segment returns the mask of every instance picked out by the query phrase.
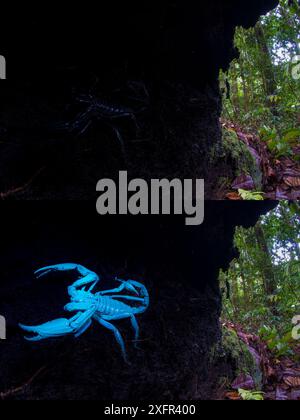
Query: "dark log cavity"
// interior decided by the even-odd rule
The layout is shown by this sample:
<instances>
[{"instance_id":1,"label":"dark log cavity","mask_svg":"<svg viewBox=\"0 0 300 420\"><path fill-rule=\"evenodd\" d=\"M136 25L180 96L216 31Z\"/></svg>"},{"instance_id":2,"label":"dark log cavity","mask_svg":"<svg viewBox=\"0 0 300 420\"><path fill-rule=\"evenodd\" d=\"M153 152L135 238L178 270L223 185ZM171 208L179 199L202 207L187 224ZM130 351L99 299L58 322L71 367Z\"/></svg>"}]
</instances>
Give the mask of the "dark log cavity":
<instances>
[{"instance_id":1,"label":"dark log cavity","mask_svg":"<svg viewBox=\"0 0 300 420\"><path fill-rule=\"evenodd\" d=\"M235 27L253 25L261 14L265 13L278 3L274 0L253 0L248 2L237 0L186 1L182 0L168 0L157 2L150 0L121 2L112 0L101 4L87 3L64 10L55 6L37 5L34 10L27 9L16 13L3 11L0 31L1 39L1 52L7 59L7 81L1 83L0 126L0 162L1 168L0 193L28 183L36 173L40 174L23 192L16 194L17 198L85 198L93 196L96 181L103 176L114 176L119 169L128 169L131 175L148 178L155 177L206 177L208 198L212 197L216 175L210 165L210 150L221 141L219 122L221 103L218 85L219 68L226 68L235 55L232 42ZM82 94L92 94L103 104L123 110L131 110L136 120L136 127L131 117L110 120L107 115L90 113L75 130L68 130L86 108L84 104L78 104L77 99ZM122 151L116 129L120 133L126 152Z\"/></svg>"},{"instance_id":2,"label":"dark log cavity","mask_svg":"<svg viewBox=\"0 0 300 420\"><path fill-rule=\"evenodd\" d=\"M216 364L213 356L220 337L219 318L221 307L218 274L220 268L226 268L235 255L233 236L235 226L240 225L247 227L253 225L260 215L272 207L274 203L256 203L206 202L206 222L198 228L186 228L183 221L169 217L131 218L102 218L93 212L94 204L84 203L70 204L60 208L53 203L27 203L13 208L3 205L1 221L0 272L0 314L5 315L8 322L7 342L1 341L0 368L0 393L27 382L35 372L44 367L45 369L30 386L13 396L14 398L89 399L130 399L134 400L188 398L212 398L223 368ZM132 330L128 321L114 322L119 326L124 337L132 366L125 365L111 333L95 323L79 340L69 337L37 343L25 342L17 325L18 321L34 325L65 315L62 309L68 300L66 289L75 277L65 275L36 280L32 271L43 266L62 262L78 262L103 275L104 281L99 284L100 289L111 288L115 276L137 279L145 284L149 290L151 302L149 310L138 318L141 329L140 350L134 350L132 343ZM8 217L15 222L14 231L6 222Z\"/></svg>"}]
</instances>

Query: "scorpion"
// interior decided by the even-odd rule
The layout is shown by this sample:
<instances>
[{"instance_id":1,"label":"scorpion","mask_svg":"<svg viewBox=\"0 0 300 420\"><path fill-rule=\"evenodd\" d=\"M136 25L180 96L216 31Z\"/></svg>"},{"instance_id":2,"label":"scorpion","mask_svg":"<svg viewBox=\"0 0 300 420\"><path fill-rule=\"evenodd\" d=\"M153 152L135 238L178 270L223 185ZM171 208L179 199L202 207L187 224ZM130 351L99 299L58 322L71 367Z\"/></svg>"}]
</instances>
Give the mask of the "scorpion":
<instances>
[{"instance_id":1,"label":"scorpion","mask_svg":"<svg viewBox=\"0 0 300 420\"><path fill-rule=\"evenodd\" d=\"M145 286L137 281L131 280L124 280L116 278L115 280L120 283L119 287L109 290L100 291L93 293L94 289L100 280L100 277L94 272L81 265L72 263L64 263L55 265L47 266L37 270L34 274L37 278L41 278L52 272L67 271L75 272L80 277L73 284L68 287L68 294L72 300L63 308L68 312L77 312L74 316L69 319L63 318L53 320L37 326L30 326L19 324L20 328L25 331L34 334L31 336L24 336L25 339L31 341L38 341L50 338L55 338L67 335L73 335L77 338L84 333L91 325L93 320L97 321L102 326L113 332L115 338L121 350L124 361L129 364L126 353L124 341L118 329L110 322L115 320L130 319L135 334L134 343L136 348L139 337L139 327L135 316L146 311L149 305L149 295ZM136 306L128 304L131 300ZM120 294L123 292L129 292L132 294ZM123 302L122 300L128 301L128 303Z\"/></svg>"},{"instance_id":2,"label":"scorpion","mask_svg":"<svg viewBox=\"0 0 300 420\"><path fill-rule=\"evenodd\" d=\"M77 95L75 102L84 106L84 110L78 113L73 120L56 124L54 128L58 131L65 131L71 134L74 134L79 137L85 134L94 121L99 121L110 127L113 133L117 137L123 157L126 158L126 152L125 143L119 129L115 123L116 120L125 119L129 119L133 122L135 130L135 137L138 137L140 130L136 117L136 113L144 111L147 107L148 101L148 93L145 87L143 87L143 91L147 99L147 100L135 98L137 101L143 104L138 111L128 107L112 104L96 96L91 89L90 93ZM137 87L138 83L130 83L129 88L135 92L138 92L141 88Z\"/></svg>"}]
</instances>

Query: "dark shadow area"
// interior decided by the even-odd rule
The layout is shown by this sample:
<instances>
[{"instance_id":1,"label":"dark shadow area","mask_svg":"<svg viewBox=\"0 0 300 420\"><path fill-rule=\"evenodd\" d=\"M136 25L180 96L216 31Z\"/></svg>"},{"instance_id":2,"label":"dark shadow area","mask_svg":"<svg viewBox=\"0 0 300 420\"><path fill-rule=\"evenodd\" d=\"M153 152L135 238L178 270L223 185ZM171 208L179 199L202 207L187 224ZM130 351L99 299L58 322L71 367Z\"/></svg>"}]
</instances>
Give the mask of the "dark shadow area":
<instances>
[{"instance_id":1,"label":"dark shadow area","mask_svg":"<svg viewBox=\"0 0 300 420\"><path fill-rule=\"evenodd\" d=\"M1 50L7 61L7 80L1 84L0 119L0 163L1 171L0 190L2 198L55 198L82 199L94 197L95 182L104 176L115 177L120 169L127 169L130 175L147 179L155 177L206 178L207 198L213 198L215 183L219 176L218 169L211 167L211 149L221 142L220 118L221 106L218 78L220 68L226 69L236 53L233 47L234 30L237 25L252 26L261 14L265 13L278 3L273 0L253 0L245 3L237 0L201 2L197 1L167 0L158 4L148 0L142 2L134 0L130 2L109 1L98 6L91 3L67 8L43 5L12 12L4 11L0 30Z\"/></svg>"}]
</instances>

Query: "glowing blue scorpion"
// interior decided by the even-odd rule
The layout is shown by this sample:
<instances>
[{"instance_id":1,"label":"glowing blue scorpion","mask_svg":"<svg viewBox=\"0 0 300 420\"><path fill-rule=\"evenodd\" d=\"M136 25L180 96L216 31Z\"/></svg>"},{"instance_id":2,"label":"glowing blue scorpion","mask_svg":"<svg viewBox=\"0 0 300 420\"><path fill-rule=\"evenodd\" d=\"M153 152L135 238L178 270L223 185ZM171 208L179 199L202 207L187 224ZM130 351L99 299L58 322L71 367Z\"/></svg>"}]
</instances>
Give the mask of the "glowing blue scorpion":
<instances>
[{"instance_id":1,"label":"glowing blue scorpion","mask_svg":"<svg viewBox=\"0 0 300 420\"><path fill-rule=\"evenodd\" d=\"M40 269L35 272L36 277L40 278L52 272L59 271L73 271L79 275L79 279L67 288L71 301L63 308L69 312L77 312L76 315L69 319L58 319L36 326L28 326L21 324L18 325L25 331L35 334L33 337L24 337L30 341L35 341L72 334L77 337L84 333L91 325L93 319L97 321L103 326L112 331L121 349L124 360L127 362L127 358L123 339L119 331L110 321L129 318L135 333L135 347L139 337L139 327L135 316L145 312L149 305L149 295L147 290L143 284L132 280L127 281L116 279L122 285L113 289L91 293L101 278L96 274L81 265L70 263L48 266ZM136 302L137 306L131 306L119 300ZM121 294L119 294L124 291L129 292L137 296Z\"/></svg>"}]
</instances>

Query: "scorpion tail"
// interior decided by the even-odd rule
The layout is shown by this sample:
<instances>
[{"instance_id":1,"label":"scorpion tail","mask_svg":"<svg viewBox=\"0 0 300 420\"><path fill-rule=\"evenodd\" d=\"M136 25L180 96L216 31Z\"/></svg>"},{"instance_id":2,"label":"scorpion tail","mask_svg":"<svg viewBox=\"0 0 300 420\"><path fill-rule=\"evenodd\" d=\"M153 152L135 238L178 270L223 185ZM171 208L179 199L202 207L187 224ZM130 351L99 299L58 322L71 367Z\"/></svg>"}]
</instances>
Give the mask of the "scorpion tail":
<instances>
[{"instance_id":1,"label":"scorpion tail","mask_svg":"<svg viewBox=\"0 0 300 420\"><path fill-rule=\"evenodd\" d=\"M143 284L133 280L128 280L128 283L132 286L137 289L139 293L139 297L140 297L144 300L139 307L133 308L134 310L134 314L139 314L145 312L149 306L149 294L147 289Z\"/></svg>"}]
</instances>

